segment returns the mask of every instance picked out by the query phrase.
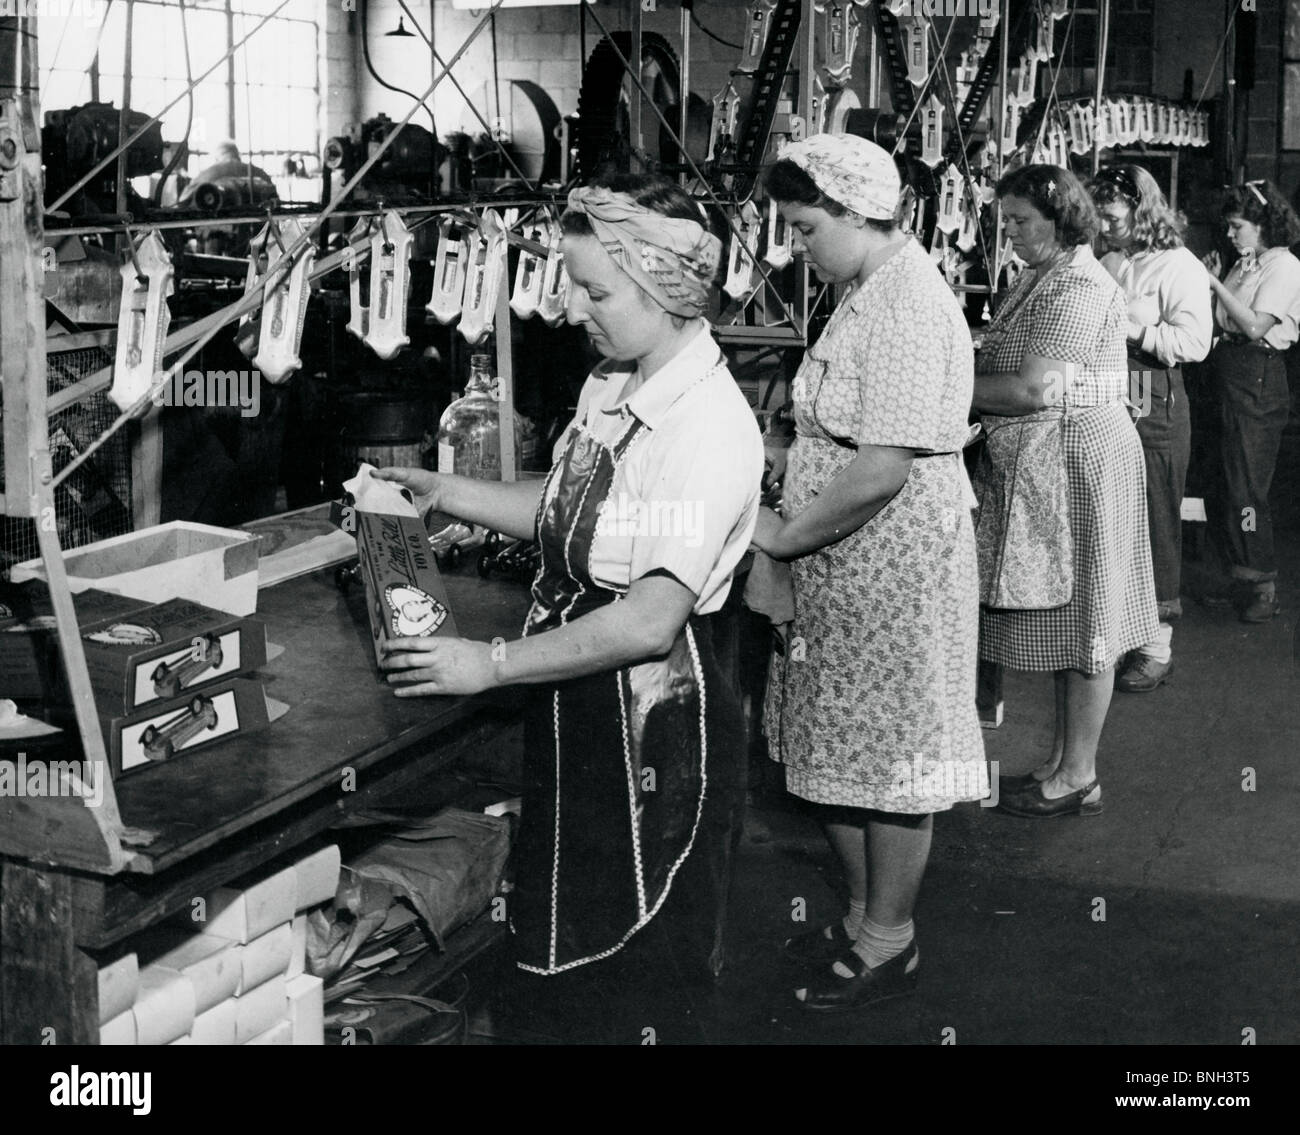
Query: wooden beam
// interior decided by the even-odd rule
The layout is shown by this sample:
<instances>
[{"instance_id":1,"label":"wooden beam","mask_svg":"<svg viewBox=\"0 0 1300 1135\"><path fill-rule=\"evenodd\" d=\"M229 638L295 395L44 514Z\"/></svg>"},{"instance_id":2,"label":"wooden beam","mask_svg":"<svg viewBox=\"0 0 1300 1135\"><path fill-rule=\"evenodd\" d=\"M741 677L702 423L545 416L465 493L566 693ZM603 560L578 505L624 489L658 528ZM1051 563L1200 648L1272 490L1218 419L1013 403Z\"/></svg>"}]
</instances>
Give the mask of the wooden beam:
<instances>
[{"instance_id":1,"label":"wooden beam","mask_svg":"<svg viewBox=\"0 0 1300 1135\"><path fill-rule=\"evenodd\" d=\"M46 418L45 315L41 256L43 208L40 198L41 174L39 150L28 151L19 104L15 99L0 100L0 374L3 380L4 408L3 419L6 504L9 515L34 516L36 512L31 455L48 447Z\"/></svg>"},{"instance_id":2,"label":"wooden beam","mask_svg":"<svg viewBox=\"0 0 1300 1135\"><path fill-rule=\"evenodd\" d=\"M0 1018L3 1028L0 1044L34 1044L81 1045L98 1043L98 988L96 963L76 946L73 939L72 877L64 872L40 870L9 859L0 864L0 952L5 964L0 969Z\"/></svg>"}]
</instances>

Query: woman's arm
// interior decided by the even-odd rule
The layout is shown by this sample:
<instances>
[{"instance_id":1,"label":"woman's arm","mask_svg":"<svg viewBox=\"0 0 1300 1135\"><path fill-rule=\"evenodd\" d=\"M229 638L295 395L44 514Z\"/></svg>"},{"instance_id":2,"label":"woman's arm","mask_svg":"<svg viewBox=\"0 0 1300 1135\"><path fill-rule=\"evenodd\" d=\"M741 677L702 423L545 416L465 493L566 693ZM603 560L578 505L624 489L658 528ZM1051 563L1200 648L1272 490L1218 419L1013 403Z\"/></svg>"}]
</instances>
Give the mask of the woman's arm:
<instances>
[{"instance_id":1,"label":"woman's arm","mask_svg":"<svg viewBox=\"0 0 1300 1135\"><path fill-rule=\"evenodd\" d=\"M1063 360L1026 353L1017 373L975 374L973 408L976 412L1009 416L1027 415L1060 404L1073 381L1077 365Z\"/></svg>"},{"instance_id":2,"label":"woman's arm","mask_svg":"<svg viewBox=\"0 0 1300 1135\"><path fill-rule=\"evenodd\" d=\"M434 473L423 469L403 468L385 468L375 471L376 478L401 484L410 490L422 515L430 509L445 512L459 519L479 525L512 538L530 540L534 537L536 511L544 483L540 480L509 482L488 481L456 475Z\"/></svg>"},{"instance_id":3,"label":"woman's arm","mask_svg":"<svg viewBox=\"0 0 1300 1135\"><path fill-rule=\"evenodd\" d=\"M895 496L907 480L915 454L913 449L868 445L862 445L853 460L831 480L803 511L784 521L769 509L762 509L753 541L761 550L778 559L793 559L844 539L863 526Z\"/></svg>"},{"instance_id":4,"label":"woman's arm","mask_svg":"<svg viewBox=\"0 0 1300 1135\"><path fill-rule=\"evenodd\" d=\"M1215 274L1211 273L1209 279L1211 288L1222 303L1225 310L1247 338L1253 341L1261 340L1279 321L1276 316L1267 313L1254 311L1238 298Z\"/></svg>"},{"instance_id":5,"label":"woman's arm","mask_svg":"<svg viewBox=\"0 0 1300 1135\"><path fill-rule=\"evenodd\" d=\"M618 668L665 655L689 617L697 596L672 576L656 574L633 581L623 599L603 606L562 627L510 642L487 643L436 637L398 639L386 645L382 667L400 697L440 694L474 694L493 687L517 684L552 683Z\"/></svg>"},{"instance_id":6,"label":"woman's arm","mask_svg":"<svg viewBox=\"0 0 1300 1135\"><path fill-rule=\"evenodd\" d=\"M1178 259L1187 264L1186 268L1163 275L1156 286L1160 312L1156 321L1148 325L1129 321L1129 340L1136 348L1159 359L1168 366L1203 360L1210 350L1213 326L1211 293L1200 273L1191 263L1192 257L1188 254Z\"/></svg>"}]
</instances>

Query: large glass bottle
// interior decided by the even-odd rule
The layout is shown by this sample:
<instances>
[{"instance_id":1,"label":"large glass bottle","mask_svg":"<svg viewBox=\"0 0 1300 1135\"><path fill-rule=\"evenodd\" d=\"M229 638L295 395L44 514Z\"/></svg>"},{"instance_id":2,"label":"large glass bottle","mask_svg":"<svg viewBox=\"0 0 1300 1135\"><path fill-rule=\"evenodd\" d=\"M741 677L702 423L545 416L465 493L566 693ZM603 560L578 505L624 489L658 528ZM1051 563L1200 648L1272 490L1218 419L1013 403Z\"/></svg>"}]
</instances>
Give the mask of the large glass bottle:
<instances>
[{"instance_id":1,"label":"large glass bottle","mask_svg":"<svg viewBox=\"0 0 1300 1135\"><path fill-rule=\"evenodd\" d=\"M491 371L491 355L474 353L471 357L470 375L464 395L450 404L441 417L437 441L438 471L491 480L501 480L500 431L499 403L496 394L496 383Z\"/></svg>"},{"instance_id":2,"label":"large glass bottle","mask_svg":"<svg viewBox=\"0 0 1300 1135\"><path fill-rule=\"evenodd\" d=\"M500 411L501 396L500 380L492 375L491 354L478 353L471 356L470 376L464 395L450 404L441 416L438 438L438 471L455 473L483 479L501 480ZM539 451L540 439L536 425L528 418L515 412L515 467L517 475L521 470L536 470L541 457Z\"/></svg>"}]
</instances>

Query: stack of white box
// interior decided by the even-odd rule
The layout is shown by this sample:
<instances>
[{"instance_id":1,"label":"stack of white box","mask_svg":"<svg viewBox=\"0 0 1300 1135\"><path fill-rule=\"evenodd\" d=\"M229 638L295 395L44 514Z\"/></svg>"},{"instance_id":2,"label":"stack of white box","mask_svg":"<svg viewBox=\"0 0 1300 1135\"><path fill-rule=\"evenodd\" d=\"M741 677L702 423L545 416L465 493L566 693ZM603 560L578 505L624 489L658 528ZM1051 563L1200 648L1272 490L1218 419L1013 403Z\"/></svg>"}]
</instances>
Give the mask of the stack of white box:
<instances>
[{"instance_id":1,"label":"stack of white box","mask_svg":"<svg viewBox=\"0 0 1300 1135\"><path fill-rule=\"evenodd\" d=\"M99 970L100 1044L270 1044L323 1045L323 986L320 979L305 973L306 911L335 897L340 861L338 846L330 846L243 889L219 888L178 916L176 925L148 932L151 962L141 968L134 952Z\"/></svg>"}]
</instances>

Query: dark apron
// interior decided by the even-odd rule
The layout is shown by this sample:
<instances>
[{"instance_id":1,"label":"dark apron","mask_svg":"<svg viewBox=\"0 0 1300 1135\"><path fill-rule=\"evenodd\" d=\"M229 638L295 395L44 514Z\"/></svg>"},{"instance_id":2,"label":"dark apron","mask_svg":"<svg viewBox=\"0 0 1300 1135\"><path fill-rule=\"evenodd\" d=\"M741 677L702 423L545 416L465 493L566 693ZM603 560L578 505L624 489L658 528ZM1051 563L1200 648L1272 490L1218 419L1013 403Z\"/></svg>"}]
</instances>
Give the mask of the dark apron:
<instances>
[{"instance_id":1,"label":"dark apron","mask_svg":"<svg viewBox=\"0 0 1300 1135\"><path fill-rule=\"evenodd\" d=\"M714 973L721 968L720 941L733 833L743 797L744 726L738 699L717 668L711 647L710 616L692 616L665 658L532 689L526 717L523 802L511 910L519 967L548 975L611 956L665 907L673 887L672 909L689 908L686 929ZM612 450L581 429L575 430L542 495L537 524L541 558L524 635L554 629L624 596L593 581L588 564L600 507L611 491L616 468L645 425L633 417Z\"/></svg>"}]
</instances>

